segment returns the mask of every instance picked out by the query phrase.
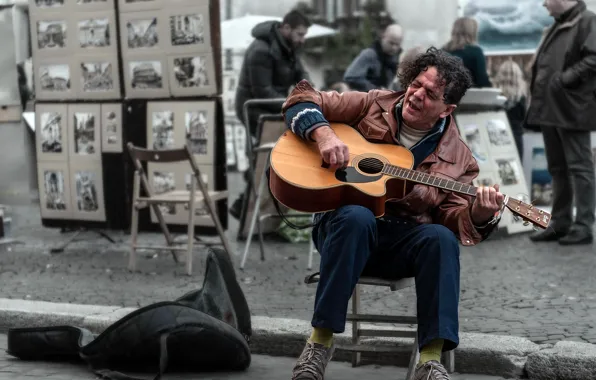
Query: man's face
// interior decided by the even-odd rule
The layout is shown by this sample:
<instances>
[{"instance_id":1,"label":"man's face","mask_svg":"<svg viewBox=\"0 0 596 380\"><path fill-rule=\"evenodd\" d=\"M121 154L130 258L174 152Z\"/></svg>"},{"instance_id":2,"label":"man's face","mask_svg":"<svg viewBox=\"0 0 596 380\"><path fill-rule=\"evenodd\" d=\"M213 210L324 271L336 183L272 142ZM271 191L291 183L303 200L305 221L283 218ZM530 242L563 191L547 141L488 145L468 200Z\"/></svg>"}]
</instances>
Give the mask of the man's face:
<instances>
[{"instance_id":1,"label":"man's face","mask_svg":"<svg viewBox=\"0 0 596 380\"><path fill-rule=\"evenodd\" d=\"M457 107L453 105L444 104L443 98L445 86L439 79L438 73L435 67L430 67L425 71L421 72L407 89L405 94L402 112L402 116L406 124L411 127L422 130L428 130L432 129L438 119L448 116Z\"/></svg>"},{"instance_id":2,"label":"man's face","mask_svg":"<svg viewBox=\"0 0 596 380\"><path fill-rule=\"evenodd\" d=\"M305 37L308 31L308 28L302 25L295 27L297 28L292 28L288 25L284 25L283 28L285 32L284 34L286 38L294 49L300 48L305 42Z\"/></svg>"},{"instance_id":3,"label":"man's face","mask_svg":"<svg viewBox=\"0 0 596 380\"><path fill-rule=\"evenodd\" d=\"M551 16L556 17L560 15L564 12L567 1L565 0L544 0L543 6L546 8Z\"/></svg>"},{"instance_id":4,"label":"man's face","mask_svg":"<svg viewBox=\"0 0 596 380\"><path fill-rule=\"evenodd\" d=\"M382 48L385 53L392 56L398 54L401 48L402 40L403 39L401 35L393 34L387 34L382 38L381 43Z\"/></svg>"}]
</instances>

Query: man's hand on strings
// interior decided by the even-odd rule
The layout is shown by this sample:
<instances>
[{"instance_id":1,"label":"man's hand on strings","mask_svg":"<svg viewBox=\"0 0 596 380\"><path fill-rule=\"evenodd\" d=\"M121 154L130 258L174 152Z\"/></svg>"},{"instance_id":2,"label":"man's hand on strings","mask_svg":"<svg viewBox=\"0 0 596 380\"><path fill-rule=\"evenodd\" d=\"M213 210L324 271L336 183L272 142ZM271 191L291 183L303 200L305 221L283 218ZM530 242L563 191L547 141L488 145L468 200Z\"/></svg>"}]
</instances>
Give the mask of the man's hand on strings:
<instances>
[{"instance_id":1,"label":"man's hand on strings","mask_svg":"<svg viewBox=\"0 0 596 380\"><path fill-rule=\"evenodd\" d=\"M484 186L477 187L476 197L470 211L472 220L474 224L480 226L485 224L501 209L504 199L504 195L499 192L499 185L497 184L492 187Z\"/></svg>"}]
</instances>

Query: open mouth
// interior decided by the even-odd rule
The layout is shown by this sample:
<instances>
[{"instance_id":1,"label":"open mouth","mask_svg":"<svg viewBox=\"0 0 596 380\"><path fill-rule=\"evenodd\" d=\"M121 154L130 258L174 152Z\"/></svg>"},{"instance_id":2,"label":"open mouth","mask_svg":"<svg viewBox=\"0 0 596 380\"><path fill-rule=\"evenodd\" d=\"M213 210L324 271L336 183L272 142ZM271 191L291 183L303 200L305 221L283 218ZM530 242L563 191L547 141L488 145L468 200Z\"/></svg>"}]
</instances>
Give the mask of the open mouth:
<instances>
[{"instance_id":1,"label":"open mouth","mask_svg":"<svg viewBox=\"0 0 596 380\"><path fill-rule=\"evenodd\" d=\"M408 101L408 105L412 110L417 111L417 112L421 110L421 107L420 107L411 101Z\"/></svg>"}]
</instances>

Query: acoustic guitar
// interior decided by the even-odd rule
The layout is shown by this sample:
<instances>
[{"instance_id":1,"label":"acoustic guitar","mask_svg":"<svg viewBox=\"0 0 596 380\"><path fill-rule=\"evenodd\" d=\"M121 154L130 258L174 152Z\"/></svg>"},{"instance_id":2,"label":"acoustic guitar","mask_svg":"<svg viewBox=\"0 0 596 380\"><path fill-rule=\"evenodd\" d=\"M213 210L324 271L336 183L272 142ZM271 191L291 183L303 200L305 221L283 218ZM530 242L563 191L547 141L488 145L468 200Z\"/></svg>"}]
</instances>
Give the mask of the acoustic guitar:
<instances>
[{"instance_id":1,"label":"acoustic guitar","mask_svg":"<svg viewBox=\"0 0 596 380\"><path fill-rule=\"evenodd\" d=\"M474 186L412 170L414 159L412 153L407 149L398 145L369 143L356 129L344 124L332 123L331 127L339 138L348 146L350 153L349 165L344 169L332 170L321 158L316 143L303 140L291 131L286 131L276 143L271 153L270 164L270 188L273 195L279 202L291 209L309 213L321 212L333 210L345 205L359 205L370 209L377 218L385 215L385 203L390 200L403 198L406 193L406 182L418 183L474 197L478 188ZM522 219L525 225L531 223L540 228L546 229L550 222L550 214L518 199L505 195L503 206Z\"/></svg>"}]
</instances>

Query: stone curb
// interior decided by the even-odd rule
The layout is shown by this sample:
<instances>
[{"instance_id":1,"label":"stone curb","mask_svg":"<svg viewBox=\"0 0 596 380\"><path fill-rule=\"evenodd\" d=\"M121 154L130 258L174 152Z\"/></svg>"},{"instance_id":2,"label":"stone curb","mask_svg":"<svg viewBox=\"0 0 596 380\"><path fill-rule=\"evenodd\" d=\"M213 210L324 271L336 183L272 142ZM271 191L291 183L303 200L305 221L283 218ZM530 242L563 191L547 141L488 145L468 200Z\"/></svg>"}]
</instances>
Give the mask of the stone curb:
<instances>
[{"instance_id":1,"label":"stone curb","mask_svg":"<svg viewBox=\"0 0 596 380\"><path fill-rule=\"evenodd\" d=\"M487 334L460 333L460 346L455 351L455 372L500 376L507 378L526 378L543 380L592 379L591 370L596 367L596 345L564 341L560 342L555 345L538 345L525 338ZM136 309L111 306L84 305L8 299L0 299L0 332L6 332L9 328L69 325L87 328L95 333L99 333L116 321ZM298 357L310 332L310 325L308 321L294 319L254 316L252 320L253 330L251 349L253 353L280 356ZM391 345L403 348L403 352L394 356L378 355L371 357L363 356L363 363L389 364L407 367L411 346L414 340L403 338L364 338L363 343L381 346ZM349 343L351 327L348 322L346 332L337 336L337 344ZM348 353L337 351L334 359L347 361L352 357Z\"/></svg>"}]
</instances>

